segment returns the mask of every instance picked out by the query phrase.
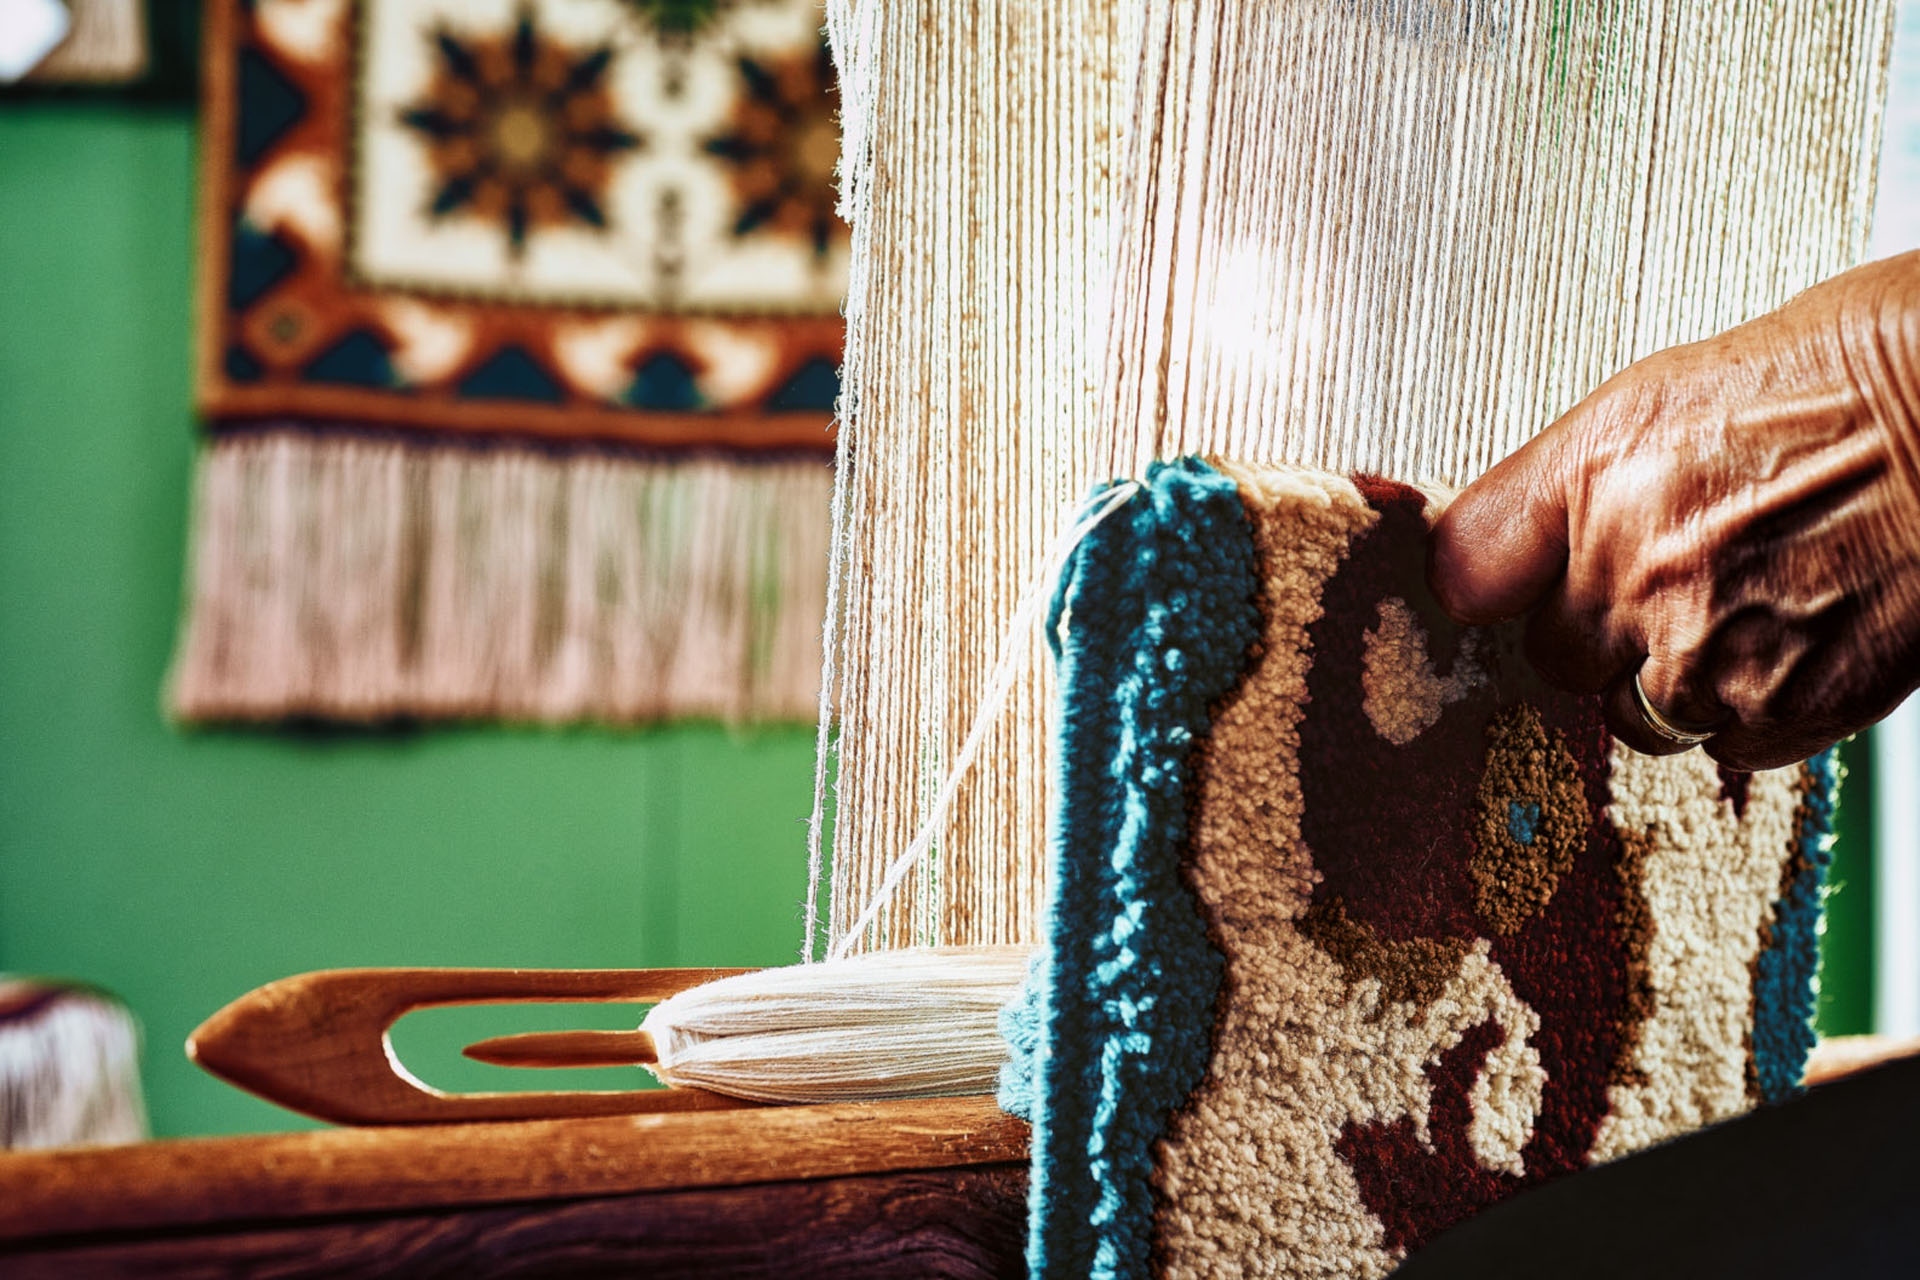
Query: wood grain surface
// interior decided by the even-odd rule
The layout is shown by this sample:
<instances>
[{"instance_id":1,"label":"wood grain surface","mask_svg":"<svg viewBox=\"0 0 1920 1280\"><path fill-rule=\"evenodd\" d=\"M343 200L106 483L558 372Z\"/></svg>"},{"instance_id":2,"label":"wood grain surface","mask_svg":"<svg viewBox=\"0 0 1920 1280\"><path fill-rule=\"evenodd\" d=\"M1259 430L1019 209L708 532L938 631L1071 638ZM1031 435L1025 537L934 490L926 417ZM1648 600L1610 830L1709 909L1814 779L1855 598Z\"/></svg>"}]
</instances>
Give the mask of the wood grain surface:
<instances>
[{"instance_id":1,"label":"wood grain surface","mask_svg":"<svg viewBox=\"0 0 1920 1280\"><path fill-rule=\"evenodd\" d=\"M968 1280L1025 1276L1025 1165L996 1165L967 1169L854 1176L814 1181L448 1210L311 1219L289 1224L247 1224L194 1232L148 1232L0 1245L0 1273L22 1280L134 1277L173 1280L242 1276L273 1280L317 1280L322 1277L403 1276L434 1280L491 1280L508 1277L764 1278L875 1277L885 1280Z\"/></svg>"},{"instance_id":2,"label":"wood grain surface","mask_svg":"<svg viewBox=\"0 0 1920 1280\"><path fill-rule=\"evenodd\" d=\"M381 1128L147 1143L126 1147L0 1154L0 1276L323 1277L351 1275L745 1277L793 1276L977 1277L1021 1275L1027 1129L984 1097L510 1123ZM1810 1074L1877 1076L1914 1065L1860 1073L1859 1066L1911 1052L1912 1045L1883 1041L1834 1045ZM1623 1170L1651 1167L1658 1154L1620 1161ZM1731 1129L1784 1123L1764 1113ZM1844 1149L1861 1137L1835 1134Z\"/></svg>"},{"instance_id":3,"label":"wood grain surface","mask_svg":"<svg viewBox=\"0 0 1920 1280\"><path fill-rule=\"evenodd\" d=\"M656 1002L696 986L751 969L557 970L422 968L370 968L310 972L281 979L244 994L208 1018L187 1040L187 1055L216 1076L273 1102L320 1119L347 1124L424 1124L735 1108L756 1105L698 1089L448 1094L426 1085L398 1066L387 1031L406 1012L432 1006L530 1002Z\"/></svg>"},{"instance_id":4,"label":"wood grain surface","mask_svg":"<svg viewBox=\"0 0 1920 1280\"><path fill-rule=\"evenodd\" d=\"M1027 1155L1028 1126L1000 1112L990 1096L502 1123L329 1130L309 1133L163 1141L122 1147L0 1154L0 1242L88 1233L560 1199L1021 1162Z\"/></svg>"}]
</instances>

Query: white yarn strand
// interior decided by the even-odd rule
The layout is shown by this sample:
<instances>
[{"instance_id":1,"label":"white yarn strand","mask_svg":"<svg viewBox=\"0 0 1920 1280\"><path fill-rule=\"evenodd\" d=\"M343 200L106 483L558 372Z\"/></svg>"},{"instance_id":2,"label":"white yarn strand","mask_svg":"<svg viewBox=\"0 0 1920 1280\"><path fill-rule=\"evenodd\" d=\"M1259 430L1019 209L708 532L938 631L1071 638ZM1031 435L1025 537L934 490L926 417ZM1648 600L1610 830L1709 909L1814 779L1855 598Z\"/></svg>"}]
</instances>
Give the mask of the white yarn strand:
<instances>
[{"instance_id":1,"label":"white yarn strand","mask_svg":"<svg viewBox=\"0 0 1920 1280\"><path fill-rule=\"evenodd\" d=\"M667 1085L700 1088L764 1102L807 1103L992 1093L1007 1049L998 1029L999 1011L1016 997L1026 971L1029 951L1023 947L944 949L912 948L758 971L716 981L682 992L654 1006L640 1026L653 1037L656 1060L649 1068Z\"/></svg>"},{"instance_id":2,"label":"white yarn strand","mask_svg":"<svg viewBox=\"0 0 1920 1280\"><path fill-rule=\"evenodd\" d=\"M1091 511L1062 532L1050 549L1039 574L1025 592L1009 622L993 674L960 752L953 760L917 835L887 869L879 887L833 948L829 959L843 959L859 942L866 929L889 902L908 872L916 867L942 832L943 824L988 732L1002 713L1031 652L1031 635L1071 554L1089 534L1142 489L1138 481L1124 481L1103 494Z\"/></svg>"}]
</instances>

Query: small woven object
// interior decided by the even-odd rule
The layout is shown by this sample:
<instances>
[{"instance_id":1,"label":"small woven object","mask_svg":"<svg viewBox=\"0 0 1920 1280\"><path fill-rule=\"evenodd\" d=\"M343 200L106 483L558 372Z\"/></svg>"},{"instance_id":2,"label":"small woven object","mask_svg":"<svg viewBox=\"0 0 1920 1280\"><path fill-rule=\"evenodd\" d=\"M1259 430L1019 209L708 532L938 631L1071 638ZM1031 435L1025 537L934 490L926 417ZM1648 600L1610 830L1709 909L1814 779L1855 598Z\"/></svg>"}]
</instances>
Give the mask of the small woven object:
<instances>
[{"instance_id":1,"label":"small woven object","mask_svg":"<svg viewBox=\"0 0 1920 1280\"><path fill-rule=\"evenodd\" d=\"M1518 628L1460 629L1431 602L1425 587L1425 536L1444 496L1370 478L1186 461L1154 466L1142 493L1086 538L1061 581L1051 624L1064 699L1047 944L1023 999L1006 1017L1017 1060L1003 1079L1003 1102L1035 1121L1031 1263L1034 1276L1376 1276L1456 1221L1521 1190L1792 1093L1810 1047L1816 936L1837 772L1832 756L1754 776L1722 771L1699 751L1655 760L1623 748L1606 733L1599 703L1544 687L1520 656Z\"/></svg>"},{"instance_id":2,"label":"small woven object","mask_svg":"<svg viewBox=\"0 0 1920 1280\"><path fill-rule=\"evenodd\" d=\"M0 974L0 1150L136 1142L148 1136L139 1071L139 1030L130 1012L110 995L88 988Z\"/></svg>"}]
</instances>

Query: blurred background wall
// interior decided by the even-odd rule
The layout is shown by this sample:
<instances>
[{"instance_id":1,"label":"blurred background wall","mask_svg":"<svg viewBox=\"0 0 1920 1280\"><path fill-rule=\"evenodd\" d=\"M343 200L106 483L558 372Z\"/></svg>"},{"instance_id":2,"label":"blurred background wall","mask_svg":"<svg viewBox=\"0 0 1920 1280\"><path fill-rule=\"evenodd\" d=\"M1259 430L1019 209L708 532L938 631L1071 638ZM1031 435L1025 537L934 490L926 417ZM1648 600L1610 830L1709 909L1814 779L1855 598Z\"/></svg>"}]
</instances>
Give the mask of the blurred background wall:
<instances>
[{"instance_id":1,"label":"blurred background wall","mask_svg":"<svg viewBox=\"0 0 1920 1280\"><path fill-rule=\"evenodd\" d=\"M798 951L812 752L810 727L735 734L708 724L634 733L442 728L382 735L175 731L159 713L160 682L175 638L194 426L188 382L195 118L186 107L38 101L0 103L0 970L83 978L124 996L146 1025L146 1081L158 1135L282 1128L298 1121L199 1072L180 1051L196 1022L252 986L299 970L354 965L630 966L783 963ZM457 1058L458 1036L502 1026L456 1012L415 1014L396 1039L425 1077L448 1087L501 1087L498 1073Z\"/></svg>"}]
</instances>

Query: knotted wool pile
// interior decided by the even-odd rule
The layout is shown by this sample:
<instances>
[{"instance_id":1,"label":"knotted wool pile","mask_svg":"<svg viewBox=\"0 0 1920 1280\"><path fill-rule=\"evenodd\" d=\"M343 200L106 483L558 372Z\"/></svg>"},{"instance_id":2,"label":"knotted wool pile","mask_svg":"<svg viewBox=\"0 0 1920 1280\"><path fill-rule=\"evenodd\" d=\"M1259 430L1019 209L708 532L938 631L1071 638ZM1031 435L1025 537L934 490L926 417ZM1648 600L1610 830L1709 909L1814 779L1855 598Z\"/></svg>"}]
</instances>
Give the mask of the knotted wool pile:
<instances>
[{"instance_id":1,"label":"knotted wool pile","mask_svg":"<svg viewBox=\"0 0 1920 1280\"><path fill-rule=\"evenodd\" d=\"M1032 1273L1036 1276L1378 1276L1446 1227L1516 1192L1791 1093L1810 1049L1817 922L1837 778L1831 755L1767 774L1728 773L1697 751L1656 760L1611 740L1598 702L1543 686L1520 656L1517 629L1456 627L1425 591L1425 539L1443 495L1368 477L1190 461L1153 465L1143 491L1087 537L1061 580L1051 623L1063 699L1047 939L1025 996L1005 1018L1016 1051L1002 1101L1034 1120Z\"/></svg>"}]
</instances>

